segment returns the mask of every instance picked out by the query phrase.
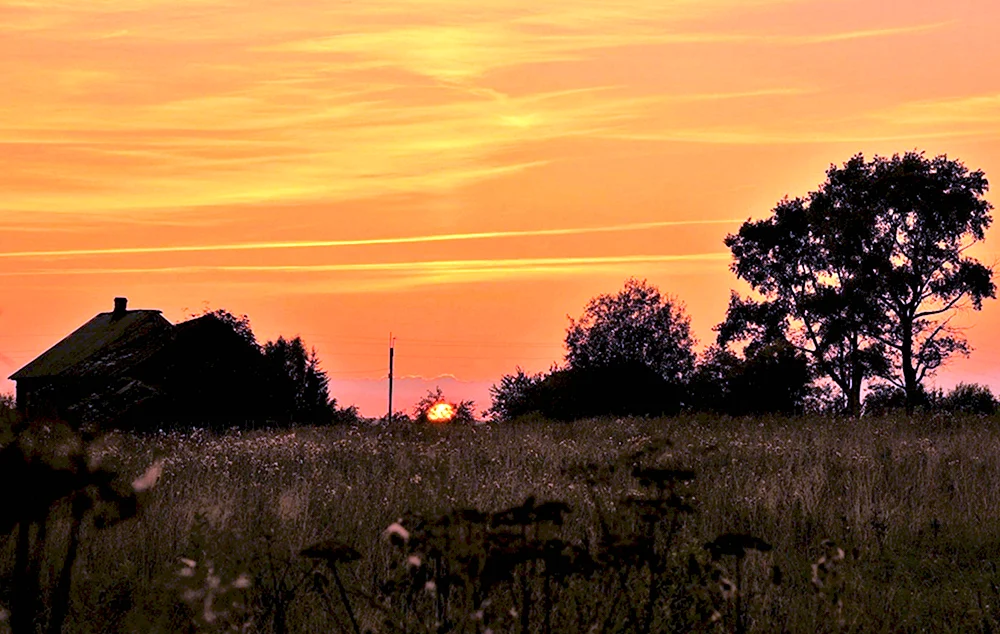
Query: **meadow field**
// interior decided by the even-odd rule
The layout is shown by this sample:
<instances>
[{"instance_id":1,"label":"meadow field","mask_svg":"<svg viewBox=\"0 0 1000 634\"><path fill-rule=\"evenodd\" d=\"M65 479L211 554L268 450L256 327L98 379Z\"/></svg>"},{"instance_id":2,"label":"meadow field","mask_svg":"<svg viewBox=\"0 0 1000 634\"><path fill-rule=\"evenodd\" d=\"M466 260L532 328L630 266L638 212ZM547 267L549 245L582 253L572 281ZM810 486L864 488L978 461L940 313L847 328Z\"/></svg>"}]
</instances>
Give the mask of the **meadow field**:
<instances>
[{"instance_id":1,"label":"meadow field","mask_svg":"<svg viewBox=\"0 0 1000 634\"><path fill-rule=\"evenodd\" d=\"M163 467L155 486L144 494L138 516L102 530L88 524L82 532L63 632L677 632L902 632L995 631L1000 625L1000 506L1000 421L995 418L749 419L682 417L669 419L602 419L560 424L537 420L469 425L366 425L255 431L112 434L90 444L90 461L114 466L126 480L138 477L153 463ZM69 510L56 508L49 517L40 592L54 582ZM3 546L4 604L10 606L15 540L11 535Z\"/></svg>"}]
</instances>

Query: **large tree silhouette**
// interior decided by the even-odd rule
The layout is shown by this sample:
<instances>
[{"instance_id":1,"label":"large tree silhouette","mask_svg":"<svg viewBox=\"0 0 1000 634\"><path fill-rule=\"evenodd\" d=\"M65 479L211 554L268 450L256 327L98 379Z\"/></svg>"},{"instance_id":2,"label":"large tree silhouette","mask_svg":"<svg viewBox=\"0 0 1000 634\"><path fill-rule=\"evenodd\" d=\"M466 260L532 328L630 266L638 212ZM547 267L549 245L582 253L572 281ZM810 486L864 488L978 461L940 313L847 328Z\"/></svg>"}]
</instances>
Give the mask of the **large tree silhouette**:
<instances>
[{"instance_id":1,"label":"large tree silhouette","mask_svg":"<svg viewBox=\"0 0 1000 634\"><path fill-rule=\"evenodd\" d=\"M779 336L808 355L818 375L829 378L842 391L849 413L860 413L862 385L866 378L881 374L885 352L865 336L866 323L873 318L870 299L866 296L865 274L847 261L842 245L847 238L838 234L849 232L854 227L842 217L826 215L812 202L823 195L822 191L810 194L808 199L799 198L780 201L769 218L743 224L738 234L727 236L725 242L734 254L733 270L763 297L760 301L732 295L725 322L720 327L720 343L746 338L775 340Z\"/></svg>"},{"instance_id":2,"label":"large tree silhouette","mask_svg":"<svg viewBox=\"0 0 1000 634\"><path fill-rule=\"evenodd\" d=\"M968 354L967 340L950 323L956 311L969 307L980 311L984 299L995 297L992 269L967 255L968 247L983 239L991 221L991 204L982 198L989 185L982 171L970 171L961 163L942 156L929 159L916 152L889 159L877 159L866 165L870 181L877 184L883 211L873 233L874 265L871 269L877 305L889 318L875 323L871 333L889 351L890 369L883 377L905 390L907 411L912 411L922 392L922 381L955 353Z\"/></svg>"},{"instance_id":3,"label":"large tree silhouette","mask_svg":"<svg viewBox=\"0 0 1000 634\"><path fill-rule=\"evenodd\" d=\"M732 269L764 298L760 301L733 297L724 330L737 336L752 328L781 333L791 344L808 353L819 374L829 377L843 392L851 414L859 413L862 381L877 375L904 388L911 412L922 390L922 381L954 353L968 353L967 343L950 322L955 311L967 306L980 310L984 298L996 296L991 269L967 255L968 246L983 239L991 220L989 203L982 198L988 186L984 175L942 155L928 160L922 153L912 152L866 161L860 153L841 166L831 166L821 187L803 198L781 200L767 219L744 223L738 234L725 238L735 258Z\"/></svg>"}]
</instances>

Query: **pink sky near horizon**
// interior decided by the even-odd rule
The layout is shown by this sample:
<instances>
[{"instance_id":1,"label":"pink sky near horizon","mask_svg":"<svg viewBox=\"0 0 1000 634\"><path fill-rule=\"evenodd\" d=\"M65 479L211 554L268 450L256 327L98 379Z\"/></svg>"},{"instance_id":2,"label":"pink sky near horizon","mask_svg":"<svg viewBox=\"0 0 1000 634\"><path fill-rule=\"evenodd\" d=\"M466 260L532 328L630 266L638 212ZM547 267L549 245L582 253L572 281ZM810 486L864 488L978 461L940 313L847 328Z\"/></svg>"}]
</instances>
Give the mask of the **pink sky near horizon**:
<instances>
[{"instance_id":1,"label":"pink sky near horizon","mask_svg":"<svg viewBox=\"0 0 1000 634\"><path fill-rule=\"evenodd\" d=\"M382 2L166 0L0 0L0 146L0 375L6 377L124 294L133 308L159 308L173 322L209 307L249 315L260 339L299 334L318 350L338 401L374 416L384 412L388 333L397 335L398 409L405 409L439 382L449 397L488 404L488 386L518 365L537 372L562 359L566 315L579 316L588 298L619 289L627 276L645 278L685 303L702 347L724 315L730 289L746 290L731 273L723 238L747 219L765 217L781 197L803 195L823 181L825 168L861 151L868 156L913 150L947 154L1000 179L1000 49L993 32L1000 6L990 0L884 2L791 0L557 0L541 3L524 0L386 0ZM964 379L1000 387L1000 309L995 301L961 318L975 352L950 364L934 381L946 387ZM997 229L975 251L988 265L997 261Z\"/></svg>"}]
</instances>

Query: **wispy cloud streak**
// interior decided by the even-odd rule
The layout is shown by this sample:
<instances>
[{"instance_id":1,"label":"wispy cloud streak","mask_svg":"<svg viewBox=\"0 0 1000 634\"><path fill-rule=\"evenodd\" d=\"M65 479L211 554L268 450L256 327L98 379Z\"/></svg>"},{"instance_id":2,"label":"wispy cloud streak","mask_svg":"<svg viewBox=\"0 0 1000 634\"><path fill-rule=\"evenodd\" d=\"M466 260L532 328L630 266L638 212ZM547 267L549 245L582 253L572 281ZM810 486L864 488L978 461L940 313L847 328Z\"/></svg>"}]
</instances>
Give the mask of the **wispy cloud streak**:
<instances>
[{"instance_id":1,"label":"wispy cloud streak","mask_svg":"<svg viewBox=\"0 0 1000 634\"><path fill-rule=\"evenodd\" d=\"M546 271L566 267L575 268L610 265L690 262L718 262L731 260L731 254L726 252L652 255L487 259L443 260L338 264L302 265L210 265L98 268L55 268L0 272L0 277L14 277L48 275L106 275L129 274L190 274L212 272L237 273L310 273L363 272L403 272L409 274L420 272L437 272L468 273L498 271Z\"/></svg>"},{"instance_id":2,"label":"wispy cloud streak","mask_svg":"<svg viewBox=\"0 0 1000 634\"><path fill-rule=\"evenodd\" d=\"M45 277L70 279L105 278L120 280L142 278L144 285L173 285L181 281L189 288L223 284L228 288L242 288L259 296L295 296L407 292L427 288L455 285L520 282L532 280L581 279L609 276L619 278L634 275L637 267L649 273L681 275L686 274L724 273L731 256L727 251L711 253L490 259L427 260L397 262L374 262L347 264L287 265L207 265L91 268L65 267L0 273L0 278L41 279Z\"/></svg>"},{"instance_id":3,"label":"wispy cloud streak","mask_svg":"<svg viewBox=\"0 0 1000 634\"><path fill-rule=\"evenodd\" d=\"M725 224L739 223L741 219L704 219L692 220L661 221L594 227L516 230L359 239L270 242L258 242L234 244L190 245L53 250L49 251L22 251L0 252L0 258L43 258L81 256L124 255L271 250L328 248L429 243L537 237L574 236L649 230L670 227Z\"/></svg>"}]
</instances>

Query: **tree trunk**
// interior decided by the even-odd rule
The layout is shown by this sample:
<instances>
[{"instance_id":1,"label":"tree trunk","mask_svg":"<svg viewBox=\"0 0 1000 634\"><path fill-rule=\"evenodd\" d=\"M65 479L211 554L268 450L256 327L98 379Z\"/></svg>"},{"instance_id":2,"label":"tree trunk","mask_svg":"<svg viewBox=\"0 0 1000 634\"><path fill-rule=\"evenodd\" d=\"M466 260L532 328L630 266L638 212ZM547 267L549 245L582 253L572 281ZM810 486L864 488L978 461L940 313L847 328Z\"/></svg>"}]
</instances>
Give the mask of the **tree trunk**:
<instances>
[{"instance_id":1,"label":"tree trunk","mask_svg":"<svg viewBox=\"0 0 1000 634\"><path fill-rule=\"evenodd\" d=\"M912 415L916 407L919 387L916 377L916 369L913 364L913 330L911 321L907 319L900 322L901 347L901 367L903 375L907 415Z\"/></svg>"},{"instance_id":2,"label":"tree trunk","mask_svg":"<svg viewBox=\"0 0 1000 634\"><path fill-rule=\"evenodd\" d=\"M859 359L860 355L857 335L855 334L851 340L851 363L849 371L847 396L848 398L848 413L851 418L856 418L860 417L861 411L861 390L865 373L865 370Z\"/></svg>"},{"instance_id":3,"label":"tree trunk","mask_svg":"<svg viewBox=\"0 0 1000 634\"><path fill-rule=\"evenodd\" d=\"M857 418L860 416L862 407L861 398L861 392L862 382L857 380L850 386L850 390L848 396L848 413L851 418Z\"/></svg>"}]
</instances>

